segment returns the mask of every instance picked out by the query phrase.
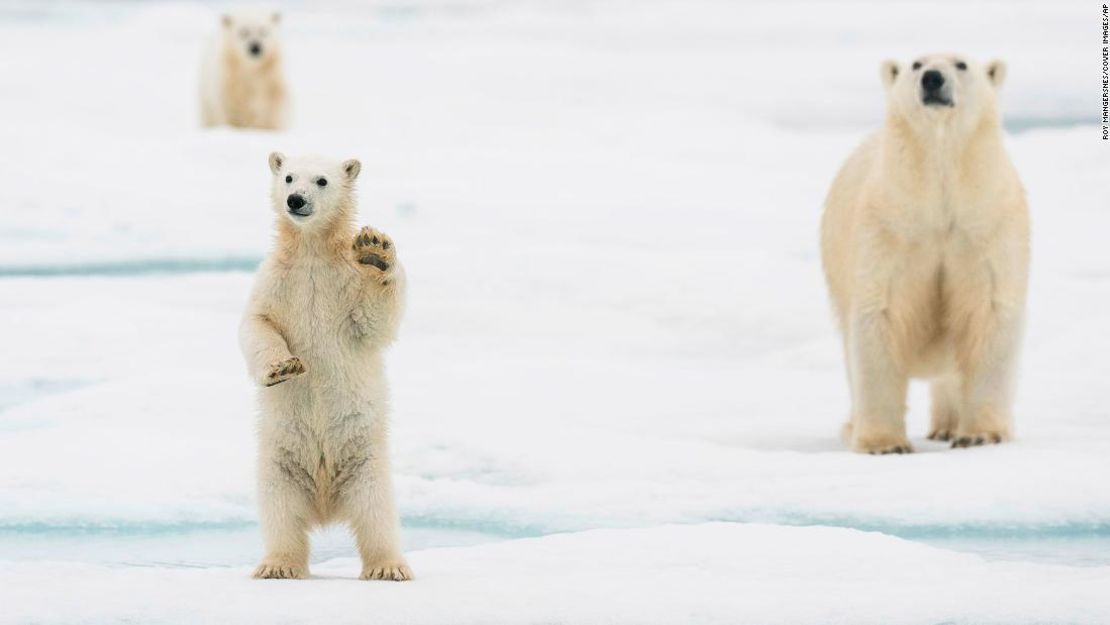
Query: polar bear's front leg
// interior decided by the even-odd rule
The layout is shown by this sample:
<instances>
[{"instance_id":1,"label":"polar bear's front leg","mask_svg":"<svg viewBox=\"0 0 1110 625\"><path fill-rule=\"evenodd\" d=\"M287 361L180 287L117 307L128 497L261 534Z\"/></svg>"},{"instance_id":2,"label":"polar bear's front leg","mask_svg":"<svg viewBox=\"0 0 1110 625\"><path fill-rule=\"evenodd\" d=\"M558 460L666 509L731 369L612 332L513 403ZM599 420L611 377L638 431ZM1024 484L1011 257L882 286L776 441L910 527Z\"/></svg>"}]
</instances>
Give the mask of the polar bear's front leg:
<instances>
[{"instance_id":1,"label":"polar bear's front leg","mask_svg":"<svg viewBox=\"0 0 1110 625\"><path fill-rule=\"evenodd\" d=\"M848 329L848 362L853 402L850 441L853 450L874 454L905 453L913 452L906 435L905 416L908 379L894 356L896 347L892 344L893 335L887 310L856 313L851 317Z\"/></svg>"},{"instance_id":2,"label":"polar bear's front leg","mask_svg":"<svg viewBox=\"0 0 1110 625\"><path fill-rule=\"evenodd\" d=\"M285 125L285 91L282 85L270 84L267 90L267 98L265 109L261 115L260 120L260 128L275 130L281 130Z\"/></svg>"},{"instance_id":3,"label":"polar bear's front leg","mask_svg":"<svg viewBox=\"0 0 1110 625\"><path fill-rule=\"evenodd\" d=\"M263 314L249 313L244 319L240 329L241 348L247 363L248 371L251 377L263 386L273 386L304 373L306 369L300 359L292 355L284 338L269 317Z\"/></svg>"},{"instance_id":4,"label":"polar bear's front leg","mask_svg":"<svg viewBox=\"0 0 1110 625\"><path fill-rule=\"evenodd\" d=\"M997 267L982 270L978 277L973 271L965 274L966 300L959 302L962 322L956 328L957 361L962 375L962 404L959 420L952 447L966 447L1003 442L1011 439L1011 419L1012 389L1021 336L1024 293L1024 281L1013 284L1016 280Z\"/></svg>"},{"instance_id":5,"label":"polar bear's front leg","mask_svg":"<svg viewBox=\"0 0 1110 625\"><path fill-rule=\"evenodd\" d=\"M1012 385L1019 340L1017 322L996 320L984 347L987 353L967 365L964 377L964 405L953 441L953 447L967 447L1008 441L1011 437L1011 419Z\"/></svg>"},{"instance_id":6,"label":"polar bear's front leg","mask_svg":"<svg viewBox=\"0 0 1110 625\"><path fill-rule=\"evenodd\" d=\"M361 338L383 345L390 343L396 336L402 312L405 284L404 272L397 258L396 247L389 235L370 227L363 227L356 236L352 245L354 260L363 276L361 287L351 314L356 334Z\"/></svg>"},{"instance_id":7,"label":"polar bear's front leg","mask_svg":"<svg viewBox=\"0 0 1110 625\"><path fill-rule=\"evenodd\" d=\"M953 440L960 420L959 416L962 405L961 377L954 375L946 375L932 381L931 388L931 418L928 436L929 440L948 441Z\"/></svg>"}]
</instances>

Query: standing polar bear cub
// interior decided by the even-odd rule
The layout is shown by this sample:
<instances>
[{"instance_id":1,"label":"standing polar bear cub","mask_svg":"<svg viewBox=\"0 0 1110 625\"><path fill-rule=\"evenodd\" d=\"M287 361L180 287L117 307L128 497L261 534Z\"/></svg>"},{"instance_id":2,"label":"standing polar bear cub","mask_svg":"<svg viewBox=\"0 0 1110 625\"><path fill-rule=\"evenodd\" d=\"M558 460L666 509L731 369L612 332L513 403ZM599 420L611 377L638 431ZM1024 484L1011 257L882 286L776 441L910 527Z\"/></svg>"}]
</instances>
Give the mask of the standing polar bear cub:
<instances>
[{"instance_id":1,"label":"standing polar bear cub","mask_svg":"<svg viewBox=\"0 0 1110 625\"><path fill-rule=\"evenodd\" d=\"M903 66L889 60L880 66L889 108L883 128L855 151L838 174L827 197L822 227L822 259L843 339L853 409L844 433L854 450L873 453L912 452L904 424L908 378L924 377L932 382L932 415L929 439L951 441L957 447L1003 442L1011 437L1011 393L1022 327L1029 258L1028 213L1020 181L1004 149L996 93L1006 74L999 60L983 66L954 55L932 55Z\"/></svg>"},{"instance_id":2,"label":"standing polar bear cub","mask_svg":"<svg viewBox=\"0 0 1110 625\"><path fill-rule=\"evenodd\" d=\"M288 105L279 34L280 14L275 12L240 11L223 15L219 32L211 39L205 52L201 73L200 102L202 127L225 125L244 128L279 129L285 126Z\"/></svg>"},{"instance_id":3,"label":"standing polar bear cub","mask_svg":"<svg viewBox=\"0 0 1110 625\"><path fill-rule=\"evenodd\" d=\"M392 239L371 227L355 228L354 183L361 166L355 159L339 163L313 158L291 159L274 152L268 162L273 173L272 199L277 221L277 238L271 254L260 266L241 328L241 345L250 375L260 387L258 491L261 526L267 553L253 575L264 578L301 578L307 575L309 551L308 532L314 526L334 521L347 522L355 536L362 561L363 579L408 580L413 576L399 548L399 521L394 501L387 440L388 393L382 353L395 338L401 316L405 281Z\"/></svg>"}]
</instances>

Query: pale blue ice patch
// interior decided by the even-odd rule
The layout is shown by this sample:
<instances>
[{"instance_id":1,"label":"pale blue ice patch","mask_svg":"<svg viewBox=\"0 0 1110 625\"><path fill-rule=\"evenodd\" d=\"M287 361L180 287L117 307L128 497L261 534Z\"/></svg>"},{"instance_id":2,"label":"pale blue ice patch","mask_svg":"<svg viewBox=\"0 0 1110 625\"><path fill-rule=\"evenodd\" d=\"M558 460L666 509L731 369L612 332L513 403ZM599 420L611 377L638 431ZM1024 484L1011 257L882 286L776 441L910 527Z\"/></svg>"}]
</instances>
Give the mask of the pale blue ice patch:
<instances>
[{"instance_id":1,"label":"pale blue ice patch","mask_svg":"<svg viewBox=\"0 0 1110 625\"><path fill-rule=\"evenodd\" d=\"M178 274L224 272L253 272L262 260L256 256L228 256L205 258L155 258L79 263L51 263L5 266L0 266L0 277L83 277L104 276L115 277L160 274Z\"/></svg>"},{"instance_id":2,"label":"pale blue ice patch","mask_svg":"<svg viewBox=\"0 0 1110 625\"><path fill-rule=\"evenodd\" d=\"M28 381L0 383L0 431L9 431L40 427L49 420L43 419L32 421L25 419L16 419L4 413L9 408L48 396L63 393L81 388L91 383L87 380L73 380L33 379Z\"/></svg>"},{"instance_id":3,"label":"pale blue ice patch","mask_svg":"<svg viewBox=\"0 0 1110 625\"><path fill-rule=\"evenodd\" d=\"M181 567L246 566L257 560L263 548L257 526L252 520L215 522L82 524L25 523L0 525L0 552L4 559L25 560L61 559L128 566ZM1058 526L1016 528L980 526L929 526L913 528L862 523L857 527L842 524L837 526L883 533L945 549L975 554L990 560L1026 561L1081 566L1110 566L1110 527L1106 524L1062 524ZM490 522L478 524L442 520L428 524L405 520L401 539L405 550L465 546L542 535L546 532L527 532L522 526ZM343 526L333 526L313 533L313 562L356 555L353 542ZM815 526L809 523L793 522L785 525Z\"/></svg>"}]
</instances>

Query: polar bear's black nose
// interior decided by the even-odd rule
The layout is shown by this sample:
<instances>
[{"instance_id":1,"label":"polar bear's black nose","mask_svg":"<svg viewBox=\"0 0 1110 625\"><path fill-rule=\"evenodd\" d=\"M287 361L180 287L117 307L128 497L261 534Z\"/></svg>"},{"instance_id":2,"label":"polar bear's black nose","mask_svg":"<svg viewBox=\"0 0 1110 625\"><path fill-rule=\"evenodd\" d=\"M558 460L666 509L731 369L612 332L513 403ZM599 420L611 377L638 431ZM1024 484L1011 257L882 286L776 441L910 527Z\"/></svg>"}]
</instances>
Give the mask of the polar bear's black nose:
<instances>
[{"instance_id":1,"label":"polar bear's black nose","mask_svg":"<svg viewBox=\"0 0 1110 625\"><path fill-rule=\"evenodd\" d=\"M252 42L249 47L249 51L252 56L260 56L262 49L261 45L257 42Z\"/></svg>"},{"instance_id":2,"label":"polar bear's black nose","mask_svg":"<svg viewBox=\"0 0 1110 625\"><path fill-rule=\"evenodd\" d=\"M290 194L287 199L287 206L292 210L297 210L301 208L306 204L305 200L302 195L296 194Z\"/></svg>"},{"instance_id":3,"label":"polar bear's black nose","mask_svg":"<svg viewBox=\"0 0 1110 625\"><path fill-rule=\"evenodd\" d=\"M937 70L927 70L922 76L921 83L923 88L927 91L934 91L940 88L944 85L945 81L943 74Z\"/></svg>"}]
</instances>

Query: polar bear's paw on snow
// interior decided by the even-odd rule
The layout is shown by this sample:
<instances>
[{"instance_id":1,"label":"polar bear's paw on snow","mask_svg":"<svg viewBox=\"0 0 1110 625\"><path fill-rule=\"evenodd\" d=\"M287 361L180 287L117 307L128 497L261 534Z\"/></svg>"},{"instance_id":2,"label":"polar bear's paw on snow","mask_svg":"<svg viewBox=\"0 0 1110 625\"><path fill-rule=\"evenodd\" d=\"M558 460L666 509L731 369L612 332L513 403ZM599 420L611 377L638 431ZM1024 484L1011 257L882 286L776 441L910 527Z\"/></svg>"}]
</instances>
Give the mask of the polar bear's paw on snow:
<instances>
[{"instance_id":1,"label":"polar bear's paw on snow","mask_svg":"<svg viewBox=\"0 0 1110 625\"><path fill-rule=\"evenodd\" d=\"M403 561L397 561L378 564L365 565L359 579L366 580L405 581L414 579L413 573L409 566Z\"/></svg>"},{"instance_id":2,"label":"polar bear's paw on snow","mask_svg":"<svg viewBox=\"0 0 1110 625\"><path fill-rule=\"evenodd\" d=\"M864 433L859 437L854 436L854 427L851 421L844 424L841 434L845 441L854 442L858 451L874 455L901 454L913 453L913 448L906 436L896 433L882 433L870 434Z\"/></svg>"},{"instance_id":3,"label":"polar bear's paw on snow","mask_svg":"<svg viewBox=\"0 0 1110 625\"><path fill-rule=\"evenodd\" d=\"M945 442L951 441L954 437L954 433L951 429L943 428L934 428L936 429L931 429L927 435L927 439L930 440Z\"/></svg>"},{"instance_id":4,"label":"polar bear's paw on snow","mask_svg":"<svg viewBox=\"0 0 1110 625\"><path fill-rule=\"evenodd\" d=\"M1004 426L996 427L984 427L968 431L957 431L953 436L952 443L952 447L957 448L963 448L993 444L998 444L1010 440L1010 435L1008 429Z\"/></svg>"},{"instance_id":5,"label":"polar bear's paw on snow","mask_svg":"<svg viewBox=\"0 0 1110 625\"><path fill-rule=\"evenodd\" d=\"M958 415L955 410L947 408L942 406L938 406L934 399L933 414L927 437L928 440L947 442L951 441L955 438L958 425Z\"/></svg>"},{"instance_id":6,"label":"polar bear's paw on snow","mask_svg":"<svg viewBox=\"0 0 1110 625\"><path fill-rule=\"evenodd\" d=\"M265 378L264 385L268 387L279 384L299 375L305 373L305 367L298 357L294 356L285 360L277 362L271 364Z\"/></svg>"},{"instance_id":7,"label":"polar bear's paw on snow","mask_svg":"<svg viewBox=\"0 0 1110 625\"><path fill-rule=\"evenodd\" d=\"M258 566L254 571L252 577L259 579L304 579L307 575L307 567L297 564L267 559Z\"/></svg>"},{"instance_id":8,"label":"polar bear's paw on snow","mask_svg":"<svg viewBox=\"0 0 1110 625\"><path fill-rule=\"evenodd\" d=\"M901 440L883 441L875 444L867 445L860 445L859 449L873 455L904 454L913 453L912 445L905 439Z\"/></svg>"}]
</instances>

